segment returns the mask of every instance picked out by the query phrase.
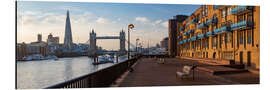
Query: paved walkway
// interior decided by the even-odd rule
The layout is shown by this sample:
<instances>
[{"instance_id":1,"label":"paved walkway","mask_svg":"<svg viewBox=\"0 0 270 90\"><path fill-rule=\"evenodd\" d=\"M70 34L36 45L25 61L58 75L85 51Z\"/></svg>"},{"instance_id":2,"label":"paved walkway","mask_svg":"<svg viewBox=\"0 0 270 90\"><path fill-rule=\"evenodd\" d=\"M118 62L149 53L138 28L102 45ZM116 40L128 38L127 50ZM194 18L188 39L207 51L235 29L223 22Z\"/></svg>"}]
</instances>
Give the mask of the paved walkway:
<instances>
[{"instance_id":1,"label":"paved walkway","mask_svg":"<svg viewBox=\"0 0 270 90\"><path fill-rule=\"evenodd\" d=\"M247 72L248 73L235 74L225 75L221 75L215 76L205 72L197 70L195 70L195 80L192 80L192 76L183 80L179 79L181 78L176 78L176 71L182 71L182 67L185 65L193 65L191 64L198 65L206 65L204 64L190 60L181 60L174 58L167 58L165 64L158 64L154 59L148 58L143 58L139 60L138 61L134 67L134 71L127 74L121 78L121 82L119 82L117 86L122 87L126 87L147 86L171 86L192 85L214 85L235 84L242 84L255 83L259 83L259 75L257 75Z\"/></svg>"}]
</instances>

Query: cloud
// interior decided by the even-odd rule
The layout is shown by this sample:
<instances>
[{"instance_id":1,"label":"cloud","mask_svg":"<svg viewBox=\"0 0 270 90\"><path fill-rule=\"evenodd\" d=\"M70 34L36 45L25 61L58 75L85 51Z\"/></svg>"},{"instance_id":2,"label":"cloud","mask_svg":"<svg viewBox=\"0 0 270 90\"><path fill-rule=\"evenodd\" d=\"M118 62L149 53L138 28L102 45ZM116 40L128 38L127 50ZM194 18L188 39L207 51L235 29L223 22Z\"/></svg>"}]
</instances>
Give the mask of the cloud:
<instances>
[{"instance_id":1,"label":"cloud","mask_svg":"<svg viewBox=\"0 0 270 90\"><path fill-rule=\"evenodd\" d=\"M58 16L51 15L53 16L48 16L41 21L42 24L53 24L60 23L64 23L66 19L66 16L64 15L56 15Z\"/></svg>"},{"instance_id":2,"label":"cloud","mask_svg":"<svg viewBox=\"0 0 270 90\"><path fill-rule=\"evenodd\" d=\"M145 17L136 17L135 19L136 21L145 22L143 23L150 21Z\"/></svg>"},{"instance_id":3,"label":"cloud","mask_svg":"<svg viewBox=\"0 0 270 90\"><path fill-rule=\"evenodd\" d=\"M101 17L97 19L96 22L99 23L103 23L101 24L108 23L109 23L109 20Z\"/></svg>"},{"instance_id":4,"label":"cloud","mask_svg":"<svg viewBox=\"0 0 270 90\"><path fill-rule=\"evenodd\" d=\"M120 21L121 19L122 18L118 18L117 21Z\"/></svg>"},{"instance_id":5,"label":"cloud","mask_svg":"<svg viewBox=\"0 0 270 90\"><path fill-rule=\"evenodd\" d=\"M163 21L160 19L155 21L151 24L154 26L155 26Z\"/></svg>"},{"instance_id":6,"label":"cloud","mask_svg":"<svg viewBox=\"0 0 270 90\"><path fill-rule=\"evenodd\" d=\"M168 21L164 22L163 21L162 26L168 28Z\"/></svg>"}]
</instances>

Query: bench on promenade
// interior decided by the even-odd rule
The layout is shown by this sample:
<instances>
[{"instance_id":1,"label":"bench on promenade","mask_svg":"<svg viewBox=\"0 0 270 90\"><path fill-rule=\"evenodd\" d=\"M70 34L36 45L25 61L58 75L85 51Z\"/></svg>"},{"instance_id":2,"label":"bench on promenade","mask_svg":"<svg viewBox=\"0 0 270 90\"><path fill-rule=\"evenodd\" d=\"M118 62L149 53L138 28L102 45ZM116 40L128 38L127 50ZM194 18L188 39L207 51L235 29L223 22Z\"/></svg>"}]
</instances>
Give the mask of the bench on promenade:
<instances>
[{"instance_id":1,"label":"bench on promenade","mask_svg":"<svg viewBox=\"0 0 270 90\"><path fill-rule=\"evenodd\" d=\"M193 74L193 81L194 79L194 70L196 66L184 66L182 71L176 71L176 78L180 77L182 81L184 79L182 78L189 77L187 76L191 75L191 71L193 71L192 76Z\"/></svg>"},{"instance_id":2,"label":"bench on promenade","mask_svg":"<svg viewBox=\"0 0 270 90\"><path fill-rule=\"evenodd\" d=\"M165 59L163 58L159 58L158 60L157 58L157 63L162 64L166 63L165 62Z\"/></svg>"}]
</instances>

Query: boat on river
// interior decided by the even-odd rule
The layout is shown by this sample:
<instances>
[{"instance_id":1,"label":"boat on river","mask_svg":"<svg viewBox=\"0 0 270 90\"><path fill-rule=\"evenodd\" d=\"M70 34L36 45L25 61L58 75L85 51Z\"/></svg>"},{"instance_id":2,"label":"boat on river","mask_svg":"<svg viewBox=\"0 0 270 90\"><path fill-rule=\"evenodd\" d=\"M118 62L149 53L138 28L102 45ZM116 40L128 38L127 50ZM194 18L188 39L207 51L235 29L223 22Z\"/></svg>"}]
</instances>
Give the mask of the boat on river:
<instances>
[{"instance_id":1,"label":"boat on river","mask_svg":"<svg viewBox=\"0 0 270 90\"><path fill-rule=\"evenodd\" d=\"M95 65L109 63L114 63L113 58L112 59L110 55L101 55L103 56L98 56L98 62L94 62L91 64Z\"/></svg>"}]
</instances>

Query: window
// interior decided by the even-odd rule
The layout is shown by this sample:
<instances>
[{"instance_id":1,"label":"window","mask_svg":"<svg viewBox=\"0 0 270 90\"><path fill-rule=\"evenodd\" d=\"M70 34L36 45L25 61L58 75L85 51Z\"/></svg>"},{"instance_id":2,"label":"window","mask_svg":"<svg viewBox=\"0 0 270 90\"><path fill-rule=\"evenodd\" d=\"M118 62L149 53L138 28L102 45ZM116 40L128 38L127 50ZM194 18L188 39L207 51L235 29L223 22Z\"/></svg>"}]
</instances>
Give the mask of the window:
<instances>
[{"instance_id":1,"label":"window","mask_svg":"<svg viewBox=\"0 0 270 90\"><path fill-rule=\"evenodd\" d=\"M239 43L242 44L243 44L243 32L240 32L239 40L240 38Z\"/></svg>"},{"instance_id":2,"label":"window","mask_svg":"<svg viewBox=\"0 0 270 90\"><path fill-rule=\"evenodd\" d=\"M205 6L205 16L207 16L208 12L208 6Z\"/></svg>"},{"instance_id":3,"label":"window","mask_svg":"<svg viewBox=\"0 0 270 90\"><path fill-rule=\"evenodd\" d=\"M231 7L227 8L227 15L231 15L231 8L229 8Z\"/></svg>"},{"instance_id":4,"label":"window","mask_svg":"<svg viewBox=\"0 0 270 90\"><path fill-rule=\"evenodd\" d=\"M198 21L199 24L200 22L200 15L199 13L196 17Z\"/></svg>"},{"instance_id":5,"label":"window","mask_svg":"<svg viewBox=\"0 0 270 90\"><path fill-rule=\"evenodd\" d=\"M209 38L206 39L206 45L208 49L209 47Z\"/></svg>"},{"instance_id":6,"label":"window","mask_svg":"<svg viewBox=\"0 0 270 90\"><path fill-rule=\"evenodd\" d=\"M238 16L237 17L237 22L240 22L244 20L244 16L246 15L240 15Z\"/></svg>"},{"instance_id":7,"label":"window","mask_svg":"<svg viewBox=\"0 0 270 90\"><path fill-rule=\"evenodd\" d=\"M231 42L232 40L232 33L227 33L226 42Z\"/></svg>"},{"instance_id":8,"label":"window","mask_svg":"<svg viewBox=\"0 0 270 90\"><path fill-rule=\"evenodd\" d=\"M222 9L222 17L225 17L226 15L226 10L224 9Z\"/></svg>"},{"instance_id":9,"label":"window","mask_svg":"<svg viewBox=\"0 0 270 90\"><path fill-rule=\"evenodd\" d=\"M202 10L202 17L206 16L205 15L204 9L205 9L203 5Z\"/></svg>"},{"instance_id":10,"label":"window","mask_svg":"<svg viewBox=\"0 0 270 90\"><path fill-rule=\"evenodd\" d=\"M215 47L216 47L217 43L217 36L216 36L212 38L212 46Z\"/></svg>"},{"instance_id":11,"label":"window","mask_svg":"<svg viewBox=\"0 0 270 90\"><path fill-rule=\"evenodd\" d=\"M251 32L252 34L251 30L248 30L247 33L247 44L251 44L252 37Z\"/></svg>"}]
</instances>

